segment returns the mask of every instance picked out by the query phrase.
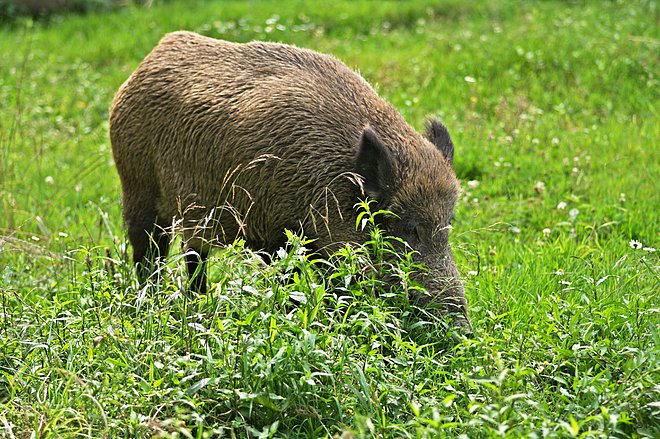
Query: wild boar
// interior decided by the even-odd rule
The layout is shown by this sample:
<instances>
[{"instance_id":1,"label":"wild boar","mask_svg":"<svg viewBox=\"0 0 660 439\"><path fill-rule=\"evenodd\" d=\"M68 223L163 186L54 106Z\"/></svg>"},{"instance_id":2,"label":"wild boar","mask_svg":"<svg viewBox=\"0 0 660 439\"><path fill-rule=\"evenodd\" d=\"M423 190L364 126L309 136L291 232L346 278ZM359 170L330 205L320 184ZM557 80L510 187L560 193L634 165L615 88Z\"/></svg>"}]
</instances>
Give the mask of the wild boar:
<instances>
[{"instance_id":1,"label":"wild boar","mask_svg":"<svg viewBox=\"0 0 660 439\"><path fill-rule=\"evenodd\" d=\"M439 303L442 310L455 316L455 323L469 328L464 292L449 244L449 230L460 187L453 168L454 145L446 128L436 120L428 124L425 137L419 134L358 74L332 56L284 44L264 42L232 43L181 31L166 35L116 93L110 109L110 140L123 191L123 216L141 278L148 276L157 258L167 255L173 220L183 222L185 252L192 290L206 293L205 264L210 246L232 242L240 236L250 248L273 252L285 243L284 229L296 230L313 239L314 250L327 255L340 243L365 241L366 232L356 229L356 202L367 196L378 202L378 208L396 213L382 224L386 231L407 241L429 270L420 279L430 294L419 300Z\"/></svg>"}]
</instances>

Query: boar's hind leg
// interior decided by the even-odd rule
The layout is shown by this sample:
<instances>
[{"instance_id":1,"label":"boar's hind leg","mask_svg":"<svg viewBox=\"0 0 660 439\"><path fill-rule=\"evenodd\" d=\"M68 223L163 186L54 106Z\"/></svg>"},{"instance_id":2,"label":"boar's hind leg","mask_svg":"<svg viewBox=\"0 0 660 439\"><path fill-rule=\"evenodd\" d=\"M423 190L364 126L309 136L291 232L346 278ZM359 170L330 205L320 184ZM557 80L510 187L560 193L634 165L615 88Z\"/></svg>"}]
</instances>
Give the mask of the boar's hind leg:
<instances>
[{"instance_id":1,"label":"boar's hind leg","mask_svg":"<svg viewBox=\"0 0 660 439\"><path fill-rule=\"evenodd\" d=\"M159 223L155 208L151 209L147 208L144 204L140 205L138 210L133 210L125 202L125 220L127 225L129 241L133 247L133 260L137 267L138 277L141 284L145 283L149 276L153 273L156 268L157 262L162 262L167 255L170 243L169 236L166 230L166 225Z\"/></svg>"}]
</instances>

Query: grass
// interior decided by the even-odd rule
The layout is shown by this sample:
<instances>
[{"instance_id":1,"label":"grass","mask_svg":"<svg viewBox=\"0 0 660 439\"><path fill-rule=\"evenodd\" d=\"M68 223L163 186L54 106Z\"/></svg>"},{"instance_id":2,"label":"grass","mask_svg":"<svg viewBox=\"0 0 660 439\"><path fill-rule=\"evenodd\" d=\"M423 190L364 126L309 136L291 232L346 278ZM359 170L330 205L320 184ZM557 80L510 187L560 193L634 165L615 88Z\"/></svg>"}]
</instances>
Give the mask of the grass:
<instances>
[{"instance_id":1,"label":"grass","mask_svg":"<svg viewBox=\"0 0 660 439\"><path fill-rule=\"evenodd\" d=\"M332 437L656 437L660 436L659 304L659 209L660 141L657 3L649 1L614 2L505 1L353 2L332 0L325 8L312 8L303 2L157 2L150 8L130 7L106 13L55 17L39 22L22 19L0 26L0 288L0 437ZM120 191L107 136L107 109L114 92L165 32L183 28L234 41L277 40L332 53L362 73L418 129L428 115L439 117L448 126L457 146L455 164L464 187L451 240L470 304L474 338L452 343L442 322L415 309L405 298L410 263L405 256L387 268L373 260L373 249L387 249L387 239L375 231L366 247L345 248L327 262L304 250L305 240L294 235L268 266L240 243L215 254L211 266L212 293L198 298L185 295L180 255L170 255L161 287L148 292L137 287L121 222ZM401 279L399 288L387 289L372 273L384 269Z\"/></svg>"}]
</instances>

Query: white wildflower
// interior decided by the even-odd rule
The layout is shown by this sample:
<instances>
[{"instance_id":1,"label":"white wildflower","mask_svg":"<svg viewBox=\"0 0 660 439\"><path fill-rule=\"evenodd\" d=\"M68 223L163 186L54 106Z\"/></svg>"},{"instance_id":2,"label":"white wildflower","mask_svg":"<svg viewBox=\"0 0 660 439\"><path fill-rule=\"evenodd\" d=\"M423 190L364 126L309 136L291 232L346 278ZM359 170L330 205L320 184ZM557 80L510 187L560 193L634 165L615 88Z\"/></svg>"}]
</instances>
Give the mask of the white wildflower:
<instances>
[{"instance_id":1,"label":"white wildflower","mask_svg":"<svg viewBox=\"0 0 660 439\"><path fill-rule=\"evenodd\" d=\"M629 246L634 249L639 249L643 248L643 244L640 241L633 239L629 241Z\"/></svg>"},{"instance_id":2,"label":"white wildflower","mask_svg":"<svg viewBox=\"0 0 660 439\"><path fill-rule=\"evenodd\" d=\"M548 238L551 234L551 229L549 228L544 228L542 231L544 238Z\"/></svg>"},{"instance_id":3,"label":"white wildflower","mask_svg":"<svg viewBox=\"0 0 660 439\"><path fill-rule=\"evenodd\" d=\"M54 179L51 175L45 177L45 183L50 185L54 184Z\"/></svg>"},{"instance_id":4,"label":"white wildflower","mask_svg":"<svg viewBox=\"0 0 660 439\"><path fill-rule=\"evenodd\" d=\"M567 207L567 203L563 201L562 201L560 202L559 202L556 208L558 209L556 210L563 210Z\"/></svg>"},{"instance_id":5,"label":"white wildflower","mask_svg":"<svg viewBox=\"0 0 660 439\"><path fill-rule=\"evenodd\" d=\"M472 77L468 76L465 76L464 80L469 83L475 83L476 81L476 79Z\"/></svg>"},{"instance_id":6,"label":"white wildflower","mask_svg":"<svg viewBox=\"0 0 660 439\"><path fill-rule=\"evenodd\" d=\"M574 208L569 211L569 216L571 220L571 221L575 221L579 213L579 210L576 208Z\"/></svg>"},{"instance_id":7,"label":"white wildflower","mask_svg":"<svg viewBox=\"0 0 660 439\"><path fill-rule=\"evenodd\" d=\"M471 180L467 182L467 186L472 189L473 189L479 186L479 181L477 180Z\"/></svg>"}]
</instances>

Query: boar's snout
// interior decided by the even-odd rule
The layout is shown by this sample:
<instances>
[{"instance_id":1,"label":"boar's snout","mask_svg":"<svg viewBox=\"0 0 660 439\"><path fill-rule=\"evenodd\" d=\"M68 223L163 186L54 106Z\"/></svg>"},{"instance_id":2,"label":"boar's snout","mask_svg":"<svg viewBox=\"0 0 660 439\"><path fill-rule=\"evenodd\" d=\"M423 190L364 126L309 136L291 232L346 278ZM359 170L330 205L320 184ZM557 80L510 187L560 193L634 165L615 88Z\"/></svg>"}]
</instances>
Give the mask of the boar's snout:
<instances>
[{"instance_id":1,"label":"boar's snout","mask_svg":"<svg viewBox=\"0 0 660 439\"><path fill-rule=\"evenodd\" d=\"M430 257L421 257L421 261L426 265L428 271L421 274L420 281L428 291L416 301L420 306L436 308L444 315L450 316L455 327L461 334L468 335L472 333L472 329L468 315L468 306L459 273L450 250L445 250L444 255L434 255Z\"/></svg>"}]
</instances>

